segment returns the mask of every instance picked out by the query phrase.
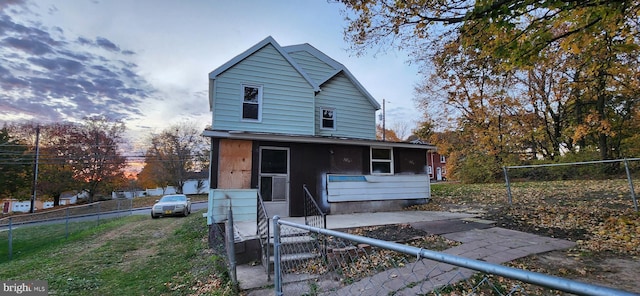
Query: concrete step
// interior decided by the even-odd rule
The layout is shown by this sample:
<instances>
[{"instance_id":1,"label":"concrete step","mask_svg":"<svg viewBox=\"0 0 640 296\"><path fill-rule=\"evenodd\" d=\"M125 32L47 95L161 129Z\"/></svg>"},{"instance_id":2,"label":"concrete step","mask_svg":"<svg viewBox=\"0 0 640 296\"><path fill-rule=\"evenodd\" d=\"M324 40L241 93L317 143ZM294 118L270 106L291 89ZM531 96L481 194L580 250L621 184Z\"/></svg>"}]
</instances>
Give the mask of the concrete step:
<instances>
[{"instance_id":1,"label":"concrete step","mask_svg":"<svg viewBox=\"0 0 640 296\"><path fill-rule=\"evenodd\" d=\"M281 255L281 267L283 271L289 272L299 268L306 262L321 257L321 253L310 253L305 253L285 254ZM274 256L270 256L269 261L269 269L272 274L274 271Z\"/></svg>"}]
</instances>

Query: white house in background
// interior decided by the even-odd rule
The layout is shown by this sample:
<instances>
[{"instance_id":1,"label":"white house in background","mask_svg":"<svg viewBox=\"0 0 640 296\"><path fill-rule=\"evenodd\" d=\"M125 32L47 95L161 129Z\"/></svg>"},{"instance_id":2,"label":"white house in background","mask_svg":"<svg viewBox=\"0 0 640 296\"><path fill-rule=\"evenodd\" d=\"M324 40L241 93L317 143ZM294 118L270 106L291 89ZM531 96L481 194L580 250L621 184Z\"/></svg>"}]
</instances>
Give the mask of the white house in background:
<instances>
[{"instance_id":1,"label":"white house in background","mask_svg":"<svg viewBox=\"0 0 640 296\"><path fill-rule=\"evenodd\" d=\"M189 174L189 179L184 182L182 193L187 195L194 194L204 194L208 193L209 185L208 172L198 172ZM144 190L112 192L112 198L125 198L129 199L137 197L150 196L158 196L177 193L175 186L167 186L166 188L158 187Z\"/></svg>"}]
</instances>

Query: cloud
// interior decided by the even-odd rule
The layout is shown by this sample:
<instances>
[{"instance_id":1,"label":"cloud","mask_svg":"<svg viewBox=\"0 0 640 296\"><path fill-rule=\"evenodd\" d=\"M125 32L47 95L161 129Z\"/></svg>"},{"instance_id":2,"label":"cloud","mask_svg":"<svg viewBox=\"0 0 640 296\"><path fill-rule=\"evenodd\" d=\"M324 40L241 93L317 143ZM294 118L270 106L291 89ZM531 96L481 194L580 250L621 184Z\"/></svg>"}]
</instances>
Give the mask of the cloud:
<instances>
[{"instance_id":1,"label":"cloud","mask_svg":"<svg viewBox=\"0 0 640 296\"><path fill-rule=\"evenodd\" d=\"M105 38L101 37L97 37L96 40L96 45L100 47L108 50L120 52L120 48L117 45Z\"/></svg>"},{"instance_id":2,"label":"cloud","mask_svg":"<svg viewBox=\"0 0 640 296\"><path fill-rule=\"evenodd\" d=\"M37 40L30 40L20 39L13 37L8 37L0 41L0 45L1 45L7 49L21 50L29 54L38 55L42 55L52 53L53 49L48 45L44 43Z\"/></svg>"},{"instance_id":3,"label":"cloud","mask_svg":"<svg viewBox=\"0 0 640 296\"><path fill-rule=\"evenodd\" d=\"M38 15L29 11L27 1L19 0L1 0L0 9L0 118L28 118L33 120L46 122L72 120L94 115L101 115L119 119L133 119L141 117L145 103L156 91L144 78L136 73L137 65L130 60L137 54L133 51L122 48L115 42L105 37L67 36L63 28L43 26L38 20ZM50 9L48 13L56 13L57 9Z\"/></svg>"}]
</instances>

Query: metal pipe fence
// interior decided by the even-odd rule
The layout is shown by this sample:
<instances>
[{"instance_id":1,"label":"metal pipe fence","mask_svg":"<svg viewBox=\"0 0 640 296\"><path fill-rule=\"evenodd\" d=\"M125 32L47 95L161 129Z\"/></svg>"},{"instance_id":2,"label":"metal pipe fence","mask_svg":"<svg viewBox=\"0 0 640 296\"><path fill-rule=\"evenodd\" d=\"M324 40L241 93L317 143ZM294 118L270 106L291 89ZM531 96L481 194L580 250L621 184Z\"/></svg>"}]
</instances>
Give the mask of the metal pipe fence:
<instances>
[{"instance_id":1,"label":"metal pipe fence","mask_svg":"<svg viewBox=\"0 0 640 296\"><path fill-rule=\"evenodd\" d=\"M285 221L277 217L273 217L275 258L274 289L276 295L477 295L546 295L564 292L580 295L637 295L629 292L486 262L467 258L414 246L391 242ZM319 240L328 242L327 252L323 253Z\"/></svg>"},{"instance_id":2,"label":"metal pipe fence","mask_svg":"<svg viewBox=\"0 0 640 296\"><path fill-rule=\"evenodd\" d=\"M633 205L634 210L638 213L638 202L636 197L629 161L640 161L640 158L632 158L628 159L605 160L595 161L587 161L581 162L561 163L532 165L508 166L503 167L503 171L507 193L508 204L513 206L512 179L513 172L510 176L510 170L521 169L530 169L553 168L573 166L578 167L578 166L620 163L624 165L626 180L628 184L630 199Z\"/></svg>"},{"instance_id":3,"label":"metal pipe fence","mask_svg":"<svg viewBox=\"0 0 640 296\"><path fill-rule=\"evenodd\" d=\"M75 233L98 226L102 220L130 215L133 209L133 199L117 199L98 202L85 205L72 206L64 208L28 214L15 215L0 219L0 261L11 260L15 257L37 251L41 245L55 241L66 239Z\"/></svg>"}]
</instances>

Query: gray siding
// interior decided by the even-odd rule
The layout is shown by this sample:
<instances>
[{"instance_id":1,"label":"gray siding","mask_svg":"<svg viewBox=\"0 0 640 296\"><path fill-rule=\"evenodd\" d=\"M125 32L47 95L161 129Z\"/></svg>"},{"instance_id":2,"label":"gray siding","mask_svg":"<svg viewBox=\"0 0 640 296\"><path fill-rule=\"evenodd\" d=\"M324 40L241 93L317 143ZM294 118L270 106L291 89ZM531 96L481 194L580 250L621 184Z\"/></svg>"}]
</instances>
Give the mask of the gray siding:
<instances>
[{"instance_id":1,"label":"gray siding","mask_svg":"<svg viewBox=\"0 0 640 296\"><path fill-rule=\"evenodd\" d=\"M218 130L238 130L252 132L263 132L287 134L314 135L314 92L312 87L287 61L273 46L269 44L219 75L216 80L214 93L213 116L212 128ZM241 115L243 94L242 93L242 83L259 85L263 86L262 111L262 118L261 122L242 121Z\"/></svg>"},{"instance_id":2,"label":"gray siding","mask_svg":"<svg viewBox=\"0 0 640 296\"><path fill-rule=\"evenodd\" d=\"M316 135L354 138L375 139L375 108L371 105L369 101L353 84L342 72L321 86L322 91L316 96L315 125ZM336 112L336 130L326 130L320 129L320 117L319 108L322 107L333 108Z\"/></svg>"}]
</instances>

